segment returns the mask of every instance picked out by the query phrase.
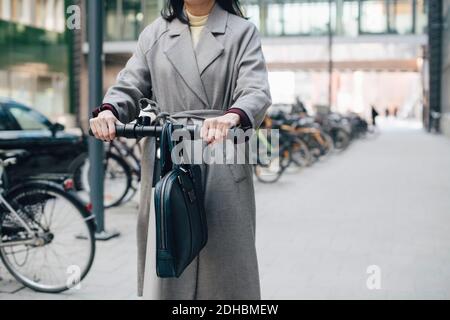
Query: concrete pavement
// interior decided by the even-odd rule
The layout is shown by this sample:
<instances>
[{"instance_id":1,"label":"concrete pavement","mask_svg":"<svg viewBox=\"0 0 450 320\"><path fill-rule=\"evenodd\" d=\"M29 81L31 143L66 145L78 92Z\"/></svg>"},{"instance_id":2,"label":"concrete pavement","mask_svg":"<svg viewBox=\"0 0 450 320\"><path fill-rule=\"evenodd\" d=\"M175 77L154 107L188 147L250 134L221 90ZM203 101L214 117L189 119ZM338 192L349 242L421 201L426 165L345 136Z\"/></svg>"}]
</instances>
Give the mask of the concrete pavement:
<instances>
[{"instance_id":1,"label":"concrete pavement","mask_svg":"<svg viewBox=\"0 0 450 320\"><path fill-rule=\"evenodd\" d=\"M287 174L275 185L264 185L256 182L257 212L257 242L263 299L450 299L450 141L445 137L427 134L421 129L406 123L393 123L385 122L379 137L357 141L345 152L328 158L298 173ZM37 294L19 285L0 267L0 299L136 299L136 254L135 237L136 201L121 208L110 210L107 214L107 226L122 231L122 237L103 243L99 242L95 263L82 288L58 295ZM380 284L380 289L369 290L367 283L369 278L369 285Z\"/></svg>"},{"instance_id":2,"label":"concrete pavement","mask_svg":"<svg viewBox=\"0 0 450 320\"><path fill-rule=\"evenodd\" d=\"M355 143L343 154L333 157L298 175L292 175L281 180L278 187L258 186L258 195L270 193L271 197L258 196L260 212L258 228L262 282L264 298L309 299L367 299L450 298L450 141L444 137L426 134L422 130L407 125L394 127L387 122L381 135L374 140L365 140ZM369 290L366 284L368 277L367 268L373 265L378 266L381 273L381 290Z\"/></svg>"}]
</instances>

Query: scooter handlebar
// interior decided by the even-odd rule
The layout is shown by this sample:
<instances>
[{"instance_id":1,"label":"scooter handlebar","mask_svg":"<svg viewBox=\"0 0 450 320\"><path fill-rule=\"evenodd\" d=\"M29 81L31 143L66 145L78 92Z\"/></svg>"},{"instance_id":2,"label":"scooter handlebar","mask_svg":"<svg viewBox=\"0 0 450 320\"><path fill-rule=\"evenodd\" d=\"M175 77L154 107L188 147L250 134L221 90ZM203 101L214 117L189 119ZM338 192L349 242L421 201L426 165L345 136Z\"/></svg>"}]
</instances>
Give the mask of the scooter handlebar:
<instances>
[{"instance_id":1,"label":"scooter handlebar","mask_svg":"<svg viewBox=\"0 0 450 320\"><path fill-rule=\"evenodd\" d=\"M147 126L136 124L121 124L119 125L115 125L116 131L116 137L123 137L129 139L136 139L146 137L160 137L162 130L162 126ZM189 125L185 126L181 125L174 125L174 129L179 129L186 130L193 136L199 127L194 125ZM89 135L93 136L93 133L91 129L89 129Z\"/></svg>"}]
</instances>

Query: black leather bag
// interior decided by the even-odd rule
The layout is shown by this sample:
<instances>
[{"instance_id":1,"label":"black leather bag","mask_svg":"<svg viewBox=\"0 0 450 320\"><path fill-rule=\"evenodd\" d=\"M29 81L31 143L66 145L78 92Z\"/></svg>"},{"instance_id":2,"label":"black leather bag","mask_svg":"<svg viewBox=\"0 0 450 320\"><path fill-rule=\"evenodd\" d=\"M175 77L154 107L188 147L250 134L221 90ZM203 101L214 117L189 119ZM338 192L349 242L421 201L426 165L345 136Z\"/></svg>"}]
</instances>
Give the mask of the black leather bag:
<instances>
[{"instance_id":1,"label":"black leather bag","mask_svg":"<svg viewBox=\"0 0 450 320\"><path fill-rule=\"evenodd\" d=\"M195 259L206 244L208 235L206 216L204 208L204 194L201 175L201 170L198 165L178 164L172 164L171 153L174 146L172 141L173 123L165 123L163 128L160 140L160 156L161 178L155 186L155 202L157 246L157 276L163 278L179 277L190 263Z\"/></svg>"}]
</instances>

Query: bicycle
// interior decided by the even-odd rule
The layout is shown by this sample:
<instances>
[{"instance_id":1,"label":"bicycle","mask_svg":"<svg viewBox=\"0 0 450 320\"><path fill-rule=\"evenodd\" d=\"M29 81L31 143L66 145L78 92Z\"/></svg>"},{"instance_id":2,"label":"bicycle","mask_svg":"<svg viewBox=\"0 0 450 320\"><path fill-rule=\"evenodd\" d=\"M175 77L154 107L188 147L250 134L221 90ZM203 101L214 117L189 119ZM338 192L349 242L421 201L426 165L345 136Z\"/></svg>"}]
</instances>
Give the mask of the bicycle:
<instances>
[{"instance_id":1,"label":"bicycle","mask_svg":"<svg viewBox=\"0 0 450 320\"><path fill-rule=\"evenodd\" d=\"M307 116L303 117L295 115L288 115L282 112L276 112L271 117L271 121L279 127L282 126L293 135L297 137L305 143L311 155L311 162L330 154L334 147L332 139L313 118Z\"/></svg>"},{"instance_id":2,"label":"bicycle","mask_svg":"<svg viewBox=\"0 0 450 320\"><path fill-rule=\"evenodd\" d=\"M35 179L18 183L14 183L12 187L3 188L4 170L7 166L17 165L18 160L25 155L24 151L0 151L0 206L0 258L9 272L20 282L27 287L38 292L57 293L70 289L84 279L92 266L95 254L95 218L84 204L73 192L69 192L55 182Z\"/></svg>"},{"instance_id":3,"label":"bicycle","mask_svg":"<svg viewBox=\"0 0 450 320\"><path fill-rule=\"evenodd\" d=\"M332 139L334 148L339 151L343 151L348 148L351 142L351 127L349 119L339 114L335 113L330 113L328 114L319 114L315 117L316 122L320 124L324 132L328 134Z\"/></svg>"},{"instance_id":4,"label":"bicycle","mask_svg":"<svg viewBox=\"0 0 450 320\"><path fill-rule=\"evenodd\" d=\"M130 201L134 196L137 192L141 179L141 163L140 161L142 152L140 143L137 141L130 146L127 142L120 139L115 140L110 142L108 149L109 152L116 154L119 156L128 164L130 173L131 174L130 181L128 189L125 194L120 203L122 205Z\"/></svg>"},{"instance_id":5,"label":"bicycle","mask_svg":"<svg viewBox=\"0 0 450 320\"><path fill-rule=\"evenodd\" d=\"M264 127L278 130L279 136L277 137L270 135L266 137L262 134L260 130L257 130L258 152L269 155L269 161L265 162L261 161L260 155L257 158L257 163L254 167L254 172L257 180L263 183L274 183L279 180L285 171L294 164L296 169L311 165L312 157L306 144L294 134L292 134L291 127L280 123L275 123L269 118L267 116L264 122ZM274 146L271 140L272 140L273 138L277 139L278 137L280 144L277 150Z\"/></svg>"},{"instance_id":6,"label":"bicycle","mask_svg":"<svg viewBox=\"0 0 450 320\"><path fill-rule=\"evenodd\" d=\"M133 180L132 175L132 169L123 156L111 151L107 151L105 154L104 165L105 174L104 181L104 208L112 208L124 203L124 200L131 189ZM86 154L80 164L75 170L75 184L80 198L84 201L88 201L90 192L89 173L90 168L88 155Z\"/></svg>"}]
</instances>

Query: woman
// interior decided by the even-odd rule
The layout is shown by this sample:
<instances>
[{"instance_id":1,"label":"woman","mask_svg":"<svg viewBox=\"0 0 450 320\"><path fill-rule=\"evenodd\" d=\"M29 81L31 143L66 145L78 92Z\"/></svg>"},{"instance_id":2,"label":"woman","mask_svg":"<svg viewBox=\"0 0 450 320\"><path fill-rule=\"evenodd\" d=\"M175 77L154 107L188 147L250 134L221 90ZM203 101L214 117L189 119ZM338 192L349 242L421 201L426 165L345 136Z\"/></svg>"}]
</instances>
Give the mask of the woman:
<instances>
[{"instance_id":1,"label":"woman","mask_svg":"<svg viewBox=\"0 0 450 320\"><path fill-rule=\"evenodd\" d=\"M238 0L169 0L160 18L147 27L139 37L136 51L118 77L117 82L106 94L103 105L90 124L96 138L108 141L115 138L114 123L133 121L139 114L138 101L142 98L149 98L155 101L161 109L179 118L204 119L201 137L209 143L223 139L228 129L237 125L256 128L260 125L271 102L265 62L261 49L260 39L255 26L243 17ZM257 258L255 246L255 203L251 166L237 165L210 165L203 171L205 187L205 208L207 213L209 238L206 246L179 279L158 279L158 293L156 297L162 299L260 299L260 290ZM140 210L138 221L138 286L139 296L143 293L144 276L152 266L149 259L154 259L154 254L150 255L153 237L147 245L147 233L152 230L151 215L148 229L151 195L151 184L148 180L152 172L153 160L147 157L151 149L147 138L147 148L144 152Z\"/></svg>"}]
</instances>

